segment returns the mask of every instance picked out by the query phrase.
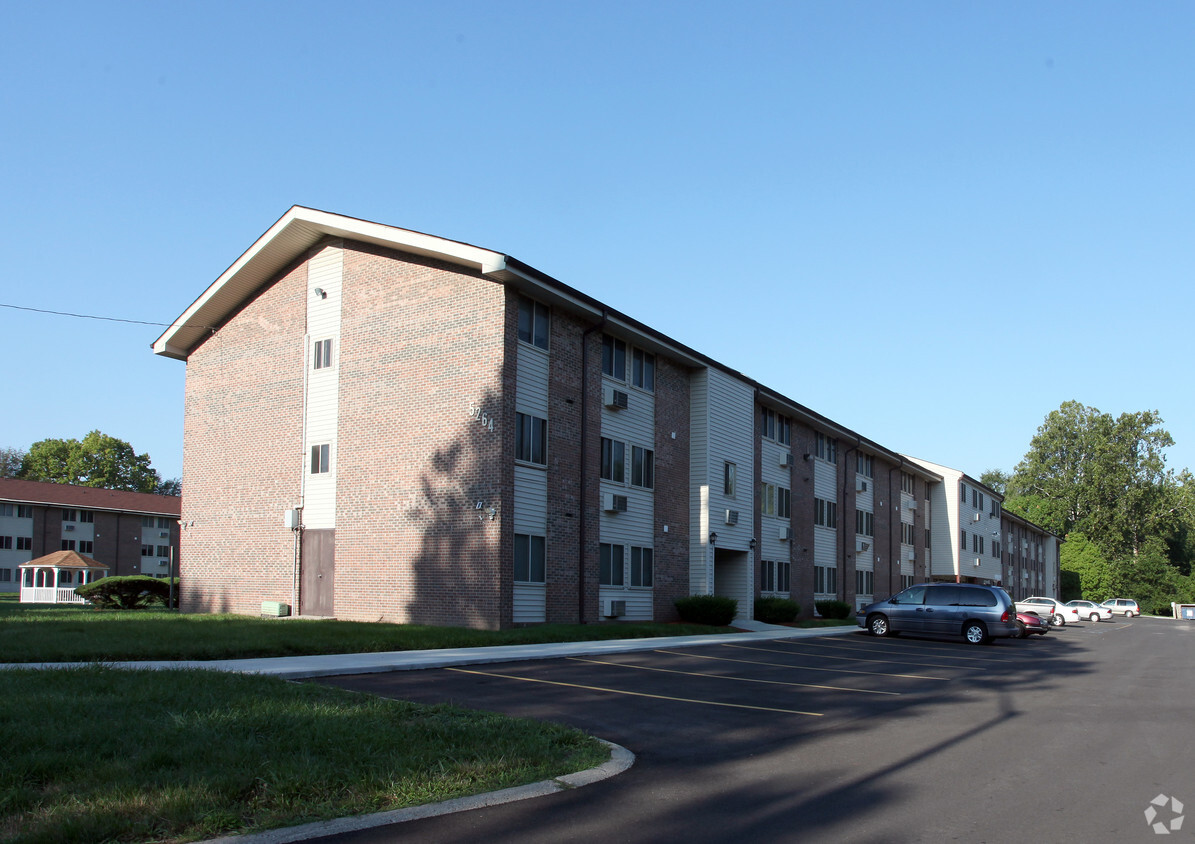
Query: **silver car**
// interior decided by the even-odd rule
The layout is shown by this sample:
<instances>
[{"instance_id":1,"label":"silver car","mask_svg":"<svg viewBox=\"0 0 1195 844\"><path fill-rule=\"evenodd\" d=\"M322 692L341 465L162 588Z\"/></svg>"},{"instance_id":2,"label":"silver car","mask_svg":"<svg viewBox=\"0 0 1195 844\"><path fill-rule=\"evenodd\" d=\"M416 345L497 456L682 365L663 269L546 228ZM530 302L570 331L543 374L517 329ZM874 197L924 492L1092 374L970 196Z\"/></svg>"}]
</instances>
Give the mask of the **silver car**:
<instances>
[{"instance_id":1,"label":"silver car","mask_svg":"<svg viewBox=\"0 0 1195 844\"><path fill-rule=\"evenodd\" d=\"M912 586L886 600L875 602L864 607L857 613L857 624L878 637L906 632L963 636L971 644L985 644L998 637L1016 637L1019 633L1013 601L1005 591L998 587L973 584L930 583Z\"/></svg>"}]
</instances>

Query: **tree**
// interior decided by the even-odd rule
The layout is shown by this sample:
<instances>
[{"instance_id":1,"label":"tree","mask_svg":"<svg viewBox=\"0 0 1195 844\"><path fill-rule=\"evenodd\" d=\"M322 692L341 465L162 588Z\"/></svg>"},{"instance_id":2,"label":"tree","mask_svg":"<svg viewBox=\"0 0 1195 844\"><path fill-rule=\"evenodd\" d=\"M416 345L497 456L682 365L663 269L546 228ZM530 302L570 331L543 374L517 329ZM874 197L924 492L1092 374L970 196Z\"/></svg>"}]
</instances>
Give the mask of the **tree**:
<instances>
[{"instance_id":1,"label":"tree","mask_svg":"<svg viewBox=\"0 0 1195 844\"><path fill-rule=\"evenodd\" d=\"M1111 571L1109 563L1096 546L1084 534L1076 532L1067 536L1060 553L1060 567L1062 572L1074 574L1079 579L1079 594L1071 597L1099 602L1115 596L1111 581Z\"/></svg>"},{"instance_id":2,"label":"tree","mask_svg":"<svg viewBox=\"0 0 1195 844\"><path fill-rule=\"evenodd\" d=\"M29 480L152 493L162 485L162 479L153 468L148 454L137 454L129 443L94 430L81 440L46 439L33 444L22 462L18 477Z\"/></svg>"},{"instance_id":3,"label":"tree","mask_svg":"<svg viewBox=\"0 0 1195 844\"><path fill-rule=\"evenodd\" d=\"M17 477L21 464L26 455L26 451L15 448L0 448L0 478L12 478Z\"/></svg>"},{"instance_id":4,"label":"tree","mask_svg":"<svg viewBox=\"0 0 1195 844\"><path fill-rule=\"evenodd\" d=\"M999 469L988 469L980 475L979 481L1003 497L1005 493L1010 477L1008 473Z\"/></svg>"},{"instance_id":5,"label":"tree","mask_svg":"<svg viewBox=\"0 0 1195 844\"><path fill-rule=\"evenodd\" d=\"M1180 521L1173 494L1173 478L1166 471L1163 450L1174 444L1170 434L1160 427L1162 420L1156 411L1124 413L1117 418L1070 400L1049 414L1030 444L1029 450L1009 480L1005 506L1062 537L1076 530L1086 534L1109 557L1138 554L1150 539L1170 534Z\"/></svg>"},{"instance_id":6,"label":"tree","mask_svg":"<svg viewBox=\"0 0 1195 844\"><path fill-rule=\"evenodd\" d=\"M181 479L177 478L162 480L154 491L155 494L167 496L180 496L182 490Z\"/></svg>"}]
</instances>

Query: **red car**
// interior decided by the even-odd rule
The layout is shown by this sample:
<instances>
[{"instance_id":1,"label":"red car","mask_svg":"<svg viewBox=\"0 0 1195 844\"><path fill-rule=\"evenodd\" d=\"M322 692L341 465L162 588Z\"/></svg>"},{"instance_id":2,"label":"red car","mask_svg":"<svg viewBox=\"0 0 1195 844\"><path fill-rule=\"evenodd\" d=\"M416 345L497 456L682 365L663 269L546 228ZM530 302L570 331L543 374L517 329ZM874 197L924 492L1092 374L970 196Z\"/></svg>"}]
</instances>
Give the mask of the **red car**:
<instances>
[{"instance_id":1,"label":"red car","mask_svg":"<svg viewBox=\"0 0 1195 844\"><path fill-rule=\"evenodd\" d=\"M1018 638L1027 638L1030 634L1035 634L1044 636L1049 630L1049 625L1038 616L1033 614L1017 612L1016 617L1016 624L1019 631Z\"/></svg>"}]
</instances>

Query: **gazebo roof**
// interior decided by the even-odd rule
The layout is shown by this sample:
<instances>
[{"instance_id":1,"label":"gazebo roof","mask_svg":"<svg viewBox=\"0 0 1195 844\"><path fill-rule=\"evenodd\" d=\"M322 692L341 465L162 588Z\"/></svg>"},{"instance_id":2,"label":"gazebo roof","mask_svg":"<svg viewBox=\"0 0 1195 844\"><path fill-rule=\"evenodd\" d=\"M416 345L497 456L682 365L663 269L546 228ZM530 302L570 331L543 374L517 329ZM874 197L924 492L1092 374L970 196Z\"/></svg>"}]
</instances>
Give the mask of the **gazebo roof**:
<instances>
[{"instance_id":1,"label":"gazebo roof","mask_svg":"<svg viewBox=\"0 0 1195 844\"><path fill-rule=\"evenodd\" d=\"M19 568L51 567L56 568L85 569L95 569L108 570L109 566L99 562L92 558L84 556L72 550L55 552L20 564Z\"/></svg>"}]
</instances>

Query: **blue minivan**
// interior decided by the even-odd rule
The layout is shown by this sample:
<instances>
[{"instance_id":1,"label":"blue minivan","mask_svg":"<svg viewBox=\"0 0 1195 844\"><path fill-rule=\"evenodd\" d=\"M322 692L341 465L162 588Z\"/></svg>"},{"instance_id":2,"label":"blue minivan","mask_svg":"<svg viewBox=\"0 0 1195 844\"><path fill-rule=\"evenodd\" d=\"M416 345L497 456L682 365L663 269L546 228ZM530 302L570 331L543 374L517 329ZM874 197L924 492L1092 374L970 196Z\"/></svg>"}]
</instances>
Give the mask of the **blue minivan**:
<instances>
[{"instance_id":1,"label":"blue minivan","mask_svg":"<svg viewBox=\"0 0 1195 844\"><path fill-rule=\"evenodd\" d=\"M1019 636L1014 603L1008 594L1000 587L961 583L929 583L911 586L890 598L864 606L857 614L857 624L877 636L887 636L904 632L946 635L960 635L972 644L985 644L996 638Z\"/></svg>"}]
</instances>

